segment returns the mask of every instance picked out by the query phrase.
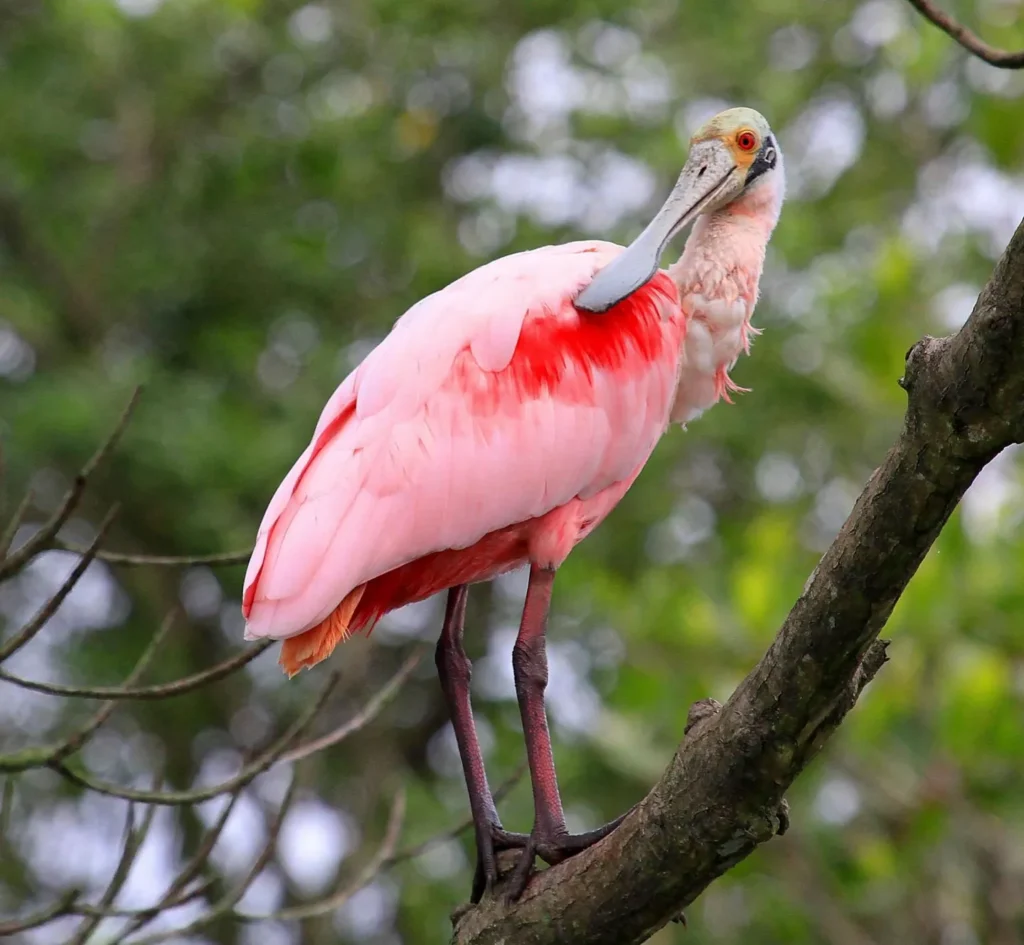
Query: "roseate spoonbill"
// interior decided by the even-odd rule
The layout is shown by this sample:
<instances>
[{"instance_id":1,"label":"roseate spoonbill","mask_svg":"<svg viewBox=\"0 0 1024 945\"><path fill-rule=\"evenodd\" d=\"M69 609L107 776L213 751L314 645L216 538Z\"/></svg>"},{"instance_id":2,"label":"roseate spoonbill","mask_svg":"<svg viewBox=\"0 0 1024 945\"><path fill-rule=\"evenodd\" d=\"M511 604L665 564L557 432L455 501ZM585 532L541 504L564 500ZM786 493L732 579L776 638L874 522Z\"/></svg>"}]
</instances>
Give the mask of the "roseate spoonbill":
<instances>
[{"instance_id":1,"label":"roseate spoonbill","mask_svg":"<svg viewBox=\"0 0 1024 945\"><path fill-rule=\"evenodd\" d=\"M552 865L600 840L619 822L574 837L566 831L544 706L547 672L545 629L555 573L572 549L606 517L634 481L670 422L685 424L737 388L727 373L747 346L766 246L778 219L784 194L783 157L765 119L752 109L734 108L715 116L693 136L687 163L663 207L628 249L604 241L582 241L514 254L486 264L411 307L388 335L342 383L324 408L311 442L278 488L263 519L244 583L245 638L282 638L280 663L289 676L324 659L351 633L370 630L381 614L447 589L449 597L435 659L465 772L478 850L473 902L496 881L495 849L522 848L510 895L523 890L537 855ZM488 785L470 704L470 666L462 644L468 585L527 564L530 569L521 625L511 658L533 788L536 818L529 836L503 830ZM671 238L691 221L695 223L679 262L659 272L659 259Z\"/></svg>"}]
</instances>

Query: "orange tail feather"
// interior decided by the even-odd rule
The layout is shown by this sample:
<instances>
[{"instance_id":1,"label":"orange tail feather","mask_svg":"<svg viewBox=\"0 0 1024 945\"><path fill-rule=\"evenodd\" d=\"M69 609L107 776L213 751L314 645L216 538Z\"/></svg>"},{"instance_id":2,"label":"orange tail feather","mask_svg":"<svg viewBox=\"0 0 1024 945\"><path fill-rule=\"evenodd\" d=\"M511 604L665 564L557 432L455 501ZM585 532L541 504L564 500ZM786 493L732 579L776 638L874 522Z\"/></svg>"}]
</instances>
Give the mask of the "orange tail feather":
<instances>
[{"instance_id":1,"label":"orange tail feather","mask_svg":"<svg viewBox=\"0 0 1024 945\"><path fill-rule=\"evenodd\" d=\"M283 641L279 659L279 664L290 678L302 669L311 667L329 656L335 647L349 636L351 620L366 588L365 583L352 590L338 605L324 621L309 629Z\"/></svg>"}]
</instances>

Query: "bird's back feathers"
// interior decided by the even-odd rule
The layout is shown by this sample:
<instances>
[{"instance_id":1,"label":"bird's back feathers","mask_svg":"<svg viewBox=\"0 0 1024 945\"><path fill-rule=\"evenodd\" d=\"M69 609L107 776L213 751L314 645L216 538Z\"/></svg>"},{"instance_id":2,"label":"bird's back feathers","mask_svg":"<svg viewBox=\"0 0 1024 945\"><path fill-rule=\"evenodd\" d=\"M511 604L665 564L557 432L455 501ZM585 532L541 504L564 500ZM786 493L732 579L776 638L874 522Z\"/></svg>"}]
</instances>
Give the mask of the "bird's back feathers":
<instances>
[{"instance_id":1,"label":"bird's back feathers","mask_svg":"<svg viewBox=\"0 0 1024 945\"><path fill-rule=\"evenodd\" d=\"M487 535L541 517L577 497L586 498L630 477L645 462L666 425L674 391L684 326L673 281L664 273L605 314L580 313L570 300L622 248L612 243L589 241L543 248L499 259L474 271L413 306L331 397L321 416L312 441L279 487L264 517L246 576L243 603L247 637L291 637L323 622L354 589L409 562L438 552L470 548Z\"/></svg>"}]
</instances>

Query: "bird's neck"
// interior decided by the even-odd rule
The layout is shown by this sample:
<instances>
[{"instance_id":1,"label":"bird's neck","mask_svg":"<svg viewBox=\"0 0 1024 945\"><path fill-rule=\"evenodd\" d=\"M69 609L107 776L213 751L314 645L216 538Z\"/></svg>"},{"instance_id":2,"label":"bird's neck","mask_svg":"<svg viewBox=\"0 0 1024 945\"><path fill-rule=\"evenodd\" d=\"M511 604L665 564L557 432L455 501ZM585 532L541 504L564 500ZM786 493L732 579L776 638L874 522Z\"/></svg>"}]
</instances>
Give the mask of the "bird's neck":
<instances>
[{"instance_id":1,"label":"bird's neck","mask_svg":"<svg viewBox=\"0 0 1024 945\"><path fill-rule=\"evenodd\" d=\"M722 398L729 399L729 390L739 390L728 374L739 355L748 349L751 335L757 333L750 324L765 257L767 244L778 217L778 202L768 188L757 188L721 210L701 217L694 225L680 260L668 270L678 288L681 310L687 324L676 395L670 420L685 424Z\"/></svg>"},{"instance_id":2,"label":"bird's neck","mask_svg":"<svg viewBox=\"0 0 1024 945\"><path fill-rule=\"evenodd\" d=\"M738 288L745 295L752 292L751 303L756 299L757 286L763 267L767 245L779 217L781 200L773 187L755 187L721 210L700 217L695 223L679 261L668 270L679 288L681 297L695 290L704 295L715 292L717 285L738 277L743 286L721 285L719 289L730 294Z\"/></svg>"}]
</instances>

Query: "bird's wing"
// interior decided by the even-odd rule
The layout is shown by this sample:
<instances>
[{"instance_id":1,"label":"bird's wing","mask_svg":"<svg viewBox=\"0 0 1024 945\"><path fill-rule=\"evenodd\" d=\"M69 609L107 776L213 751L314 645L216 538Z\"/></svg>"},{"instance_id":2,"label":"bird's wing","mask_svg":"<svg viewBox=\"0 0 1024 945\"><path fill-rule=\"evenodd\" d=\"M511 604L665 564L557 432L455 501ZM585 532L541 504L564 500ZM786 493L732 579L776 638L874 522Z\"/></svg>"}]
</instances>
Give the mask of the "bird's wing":
<instances>
[{"instance_id":1,"label":"bird's wing","mask_svg":"<svg viewBox=\"0 0 1024 945\"><path fill-rule=\"evenodd\" d=\"M664 273L607 314L578 313L570 300L622 247L590 240L507 256L480 268L414 305L337 390L321 414L313 439L277 490L263 519L246 576L243 602L248 638L292 636L324 619L349 591L372 578L432 552L468 547L490 532L539 516L579 495L588 496L629 475L647 456L666 425L682 331L675 286Z\"/></svg>"}]
</instances>

